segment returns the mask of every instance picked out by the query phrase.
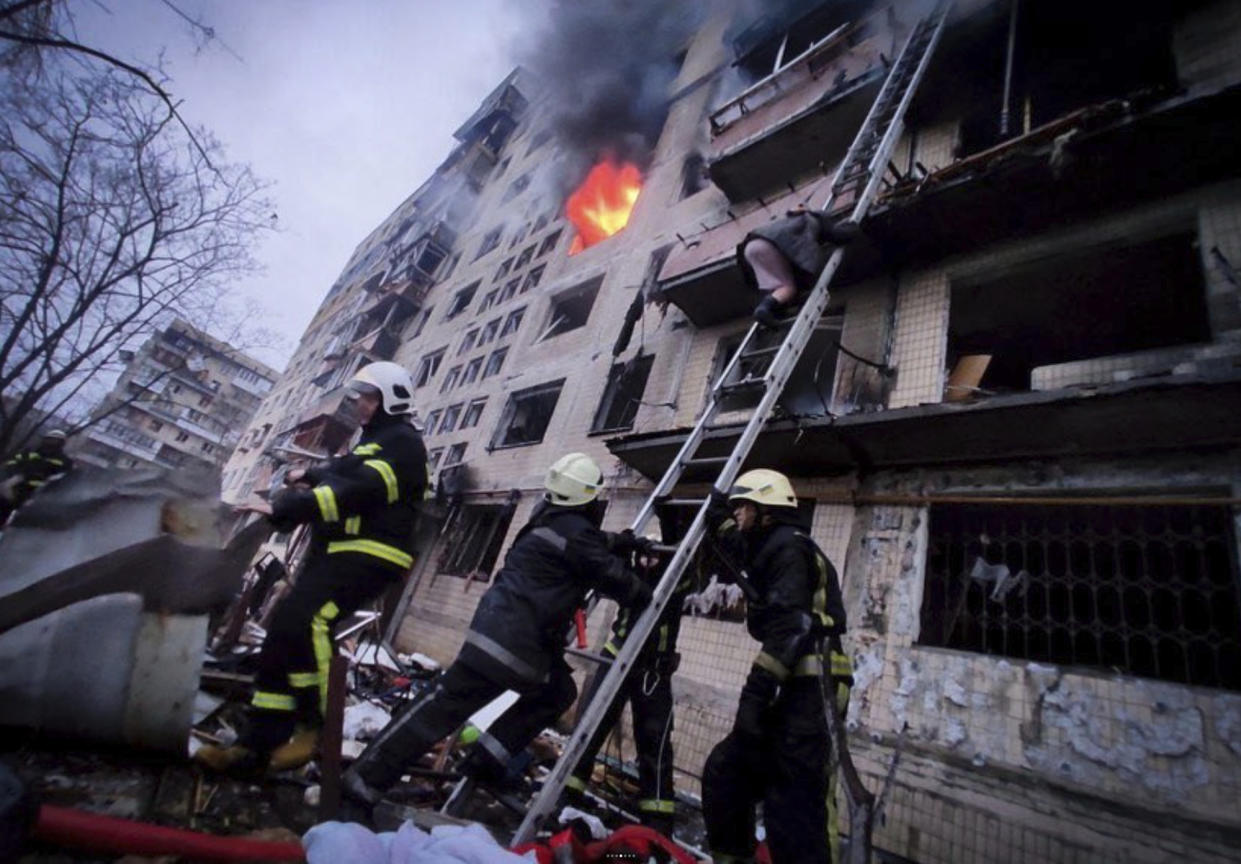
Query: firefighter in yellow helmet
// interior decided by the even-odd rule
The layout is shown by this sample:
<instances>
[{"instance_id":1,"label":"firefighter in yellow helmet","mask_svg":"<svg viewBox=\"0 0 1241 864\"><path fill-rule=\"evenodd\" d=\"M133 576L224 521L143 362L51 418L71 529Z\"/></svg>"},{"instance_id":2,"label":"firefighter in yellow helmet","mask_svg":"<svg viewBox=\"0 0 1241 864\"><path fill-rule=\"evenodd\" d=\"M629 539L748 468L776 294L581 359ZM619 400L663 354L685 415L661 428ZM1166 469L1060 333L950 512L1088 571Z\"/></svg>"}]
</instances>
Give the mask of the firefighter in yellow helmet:
<instances>
[{"instance_id":1,"label":"firefighter in yellow helmet","mask_svg":"<svg viewBox=\"0 0 1241 864\"><path fill-rule=\"evenodd\" d=\"M411 422L413 385L407 369L386 360L363 366L346 385L363 431L353 451L312 469L290 471L285 481L290 487L277 494L271 503L257 502L242 508L265 514L278 529L287 530L299 524L313 525L313 548L291 591L278 603L259 656L247 729L234 747L202 747L195 755L196 760L212 769L250 772L269 767L277 770L295 767L313 757L326 700L327 670L334 650L332 636L336 624L382 594L409 570L413 562L412 540L417 510L427 491L428 465L422 438Z\"/></svg>"},{"instance_id":2,"label":"firefighter in yellow helmet","mask_svg":"<svg viewBox=\"0 0 1241 864\"><path fill-rule=\"evenodd\" d=\"M742 689L732 732L711 751L703 771L703 808L710 849L716 862L754 859L755 807L762 802L768 847L774 864L797 861L824 864L835 859L829 828L831 747L821 683L824 659L819 652L825 638L835 679L846 686L852 683L840 640L845 628L845 612L835 569L800 524L796 494L784 474L761 468L740 475L727 496L714 490L707 518L725 554L743 567L757 595L747 607L747 629L762 645Z\"/></svg>"},{"instance_id":3,"label":"firefighter in yellow helmet","mask_svg":"<svg viewBox=\"0 0 1241 864\"><path fill-rule=\"evenodd\" d=\"M482 707L510 688L521 696L476 742L462 769L476 781L503 780L507 763L573 703L577 689L563 656L566 634L587 592L593 589L626 605L645 606L652 590L628 568L620 555L632 550L634 537L600 531L603 477L599 467L587 454L570 453L557 460L546 472L544 497L514 540L492 585L479 601L458 656L433 687L382 731L343 777L343 789L353 800L373 806L413 763Z\"/></svg>"}]
</instances>

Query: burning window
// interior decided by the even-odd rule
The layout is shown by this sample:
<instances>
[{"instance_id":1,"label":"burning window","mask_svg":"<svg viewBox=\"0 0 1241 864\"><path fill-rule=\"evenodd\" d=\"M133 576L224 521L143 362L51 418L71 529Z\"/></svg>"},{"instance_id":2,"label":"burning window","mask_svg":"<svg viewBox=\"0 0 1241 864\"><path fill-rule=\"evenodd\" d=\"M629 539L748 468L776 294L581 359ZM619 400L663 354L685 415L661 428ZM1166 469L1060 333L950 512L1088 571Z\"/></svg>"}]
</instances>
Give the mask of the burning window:
<instances>
[{"instance_id":1,"label":"burning window","mask_svg":"<svg viewBox=\"0 0 1241 864\"><path fill-rule=\"evenodd\" d=\"M952 373L945 398L952 401L972 395L1047 389L1083 383L1109 383L1117 368L1126 369L1116 359L1094 367L1084 362L1126 354L1135 374L1158 358L1154 350L1210 340L1205 284L1194 235L1187 233L1159 239L1140 245L1081 251L1050 260L1041 260L990 279L952 285L947 364Z\"/></svg>"},{"instance_id":2,"label":"burning window","mask_svg":"<svg viewBox=\"0 0 1241 864\"><path fill-rule=\"evenodd\" d=\"M478 343L479 347L488 344L496 339L501 325L502 319L500 316L487 322L482 331L481 337Z\"/></svg>"},{"instance_id":3,"label":"burning window","mask_svg":"<svg viewBox=\"0 0 1241 864\"><path fill-rule=\"evenodd\" d=\"M454 387L459 378L461 373L462 367L459 365L451 368L446 374L445 378L442 383L440 391L441 394L446 393Z\"/></svg>"},{"instance_id":4,"label":"burning window","mask_svg":"<svg viewBox=\"0 0 1241 864\"><path fill-rule=\"evenodd\" d=\"M463 312L468 308L474 297L476 292L481 283L477 281L460 290L454 295L449 308L445 316L445 320L450 320Z\"/></svg>"},{"instance_id":5,"label":"burning window","mask_svg":"<svg viewBox=\"0 0 1241 864\"><path fill-rule=\"evenodd\" d=\"M511 312L505 321L502 329L499 335L502 338L516 332L520 325L525 313L525 306Z\"/></svg>"},{"instance_id":6,"label":"burning window","mask_svg":"<svg viewBox=\"0 0 1241 864\"><path fill-rule=\"evenodd\" d=\"M617 163L609 159L595 165L566 201L566 216L578 232L568 252L573 255L615 234L625 227L640 193L643 179L638 168L631 163Z\"/></svg>"},{"instance_id":7,"label":"burning window","mask_svg":"<svg viewBox=\"0 0 1241 864\"><path fill-rule=\"evenodd\" d=\"M539 265L529 271L521 287L521 293L525 293L536 287L540 282L545 270L545 265Z\"/></svg>"},{"instance_id":8,"label":"burning window","mask_svg":"<svg viewBox=\"0 0 1241 864\"><path fill-rule=\"evenodd\" d=\"M482 373L482 378L485 379L493 375L498 374L501 369L508 350L508 347L498 349L491 354L488 358Z\"/></svg>"},{"instance_id":9,"label":"burning window","mask_svg":"<svg viewBox=\"0 0 1241 864\"><path fill-rule=\"evenodd\" d=\"M541 442L553 416L564 381L560 380L513 393L509 398L492 441L492 448L527 445Z\"/></svg>"},{"instance_id":10,"label":"burning window","mask_svg":"<svg viewBox=\"0 0 1241 864\"><path fill-rule=\"evenodd\" d=\"M602 282L603 277L599 276L587 282L564 291L552 298L550 310L545 328L538 341L548 339L584 326L587 322L592 308Z\"/></svg>"},{"instance_id":11,"label":"burning window","mask_svg":"<svg viewBox=\"0 0 1241 864\"><path fill-rule=\"evenodd\" d=\"M446 353L446 349L441 348L422 357L414 375L414 383L415 387L425 386L436 373Z\"/></svg>"},{"instance_id":12,"label":"burning window","mask_svg":"<svg viewBox=\"0 0 1241 864\"><path fill-rule=\"evenodd\" d=\"M653 363L654 355L645 354L624 363L614 364L610 369L604 392L592 424L591 431L597 433L623 430L632 428Z\"/></svg>"},{"instance_id":13,"label":"burning window","mask_svg":"<svg viewBox=\"0 0 1241 864\"><path fill-rule=\"evenodd\" d=\"M919 643L1056 664L1095 667L1194 685L1241 690L1241 614L1232 520L1227 507L1187 506L933 504L930 509L929 540Z\"/></svg>"},{"instance_id":14,"label":"burning window","mask_svg":"<svg viewBox=\"0 0 1241 864\"><path fill-rule=\"evenodd\" d=\"M511 522L514 508L507 505L464 505L452 532L452 541L445 545L446 554L439 568L441 574L457 576L468 576L477 581L489 581Z\"/></svg>"},{"instance_id":15,"label":"burning window","mask_svg":"<svg viewBox=\"0 0 1241 864\"><path fill-rule=\"evenodd\" d=\"M481 356L475 358L468 363L464 369L460 383L463 386L470 384L477 380L483 364L483 359Z\"/></svg>"},{"instance_id":16,"label":"burning window","mask_svg":"<svg viewBox=\"0 0 1241 864\"><path fill-rule=\"evenodd\" d=\"M478 424L486 404L486 398L481 398L470 402L462 417L459 429L472 428Z\"/></svg>"},{"instance_id":17,"label":"burning window","mask_svg":"<svg viewBox=\"0 0 1241 864\"><path fill-rule=\"evenodd\" d=\"M562 230L559 229L546 236L539 246L536 257L542 257L554 250L562 234Z\"/></svg>"},{"instance_id":18,"label":"burning window","mask_svg":"<svg viewBox=\"0 0 1241 864\"><path fill-rule=\"evenodd\" d=\"M457 421L463 409L463 403L459 403L444 409L443 418L438 427L438 433L441 434L452 432L456 427Z\"/></svg>"},{"instance_id":19,"label":"burning window","mask_svg":"<svg viewBox=\"0 0 1241 864\"><path fill-rule=\"evenodd\" d=\"M429 436L435 434L442 413L440 409L436 409L427 414L424 426L424 434Z\"/></svg>"},{"instance_id":20,"label":"burning window","mask_svg":"<svg viewBox=\"0 0 1241 864\"><path fill-rule=\"evenodd\" d=\"M479 328L475 327L467 331L463 338L461 345L457 353L458 356L464 354L474 347L477 341L479 334Z\"/></svg>"},{"instance_id":21,"label":"burning window","mask_svg":"<svg viewBox=\"0 0 1241 864\"><path fill-rule=\"evenodd\" d=\"M477 260L492 251L499 246L503 231L503 226L499 226L488 232L483 238L474 260Z\"/></svg>"}]
</instances>

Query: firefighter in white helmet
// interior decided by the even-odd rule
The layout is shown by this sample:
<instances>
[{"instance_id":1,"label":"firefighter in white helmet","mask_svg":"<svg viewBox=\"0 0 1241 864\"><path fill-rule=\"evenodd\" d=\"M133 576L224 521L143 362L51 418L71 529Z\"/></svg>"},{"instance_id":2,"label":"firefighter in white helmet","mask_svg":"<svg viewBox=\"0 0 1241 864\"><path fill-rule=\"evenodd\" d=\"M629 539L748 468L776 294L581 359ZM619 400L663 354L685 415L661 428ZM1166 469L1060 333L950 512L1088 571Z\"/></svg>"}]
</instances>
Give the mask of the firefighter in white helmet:
<instances>
[{"instance_id":1,"label":"firefighter in white helmet","mask_svg":"<svg viewBox=\"0 0 1241 864\"><path fill-rule=\"evenodd\" d=\"M732 732L711 751L703 771L703 810L710 848L715 861L754 860L755 805L762 802L768 847L774 864L797 861L824 864L834 859L828 766L831 753L821 680L824 659L819 648L829 648L832 680L846 688L852 681L848 661L841 649L840 638L845 629L845 615L836 570L800 524L796 494L786 476L773 470L756 469L740 475L726 497L714 489L708 515L710 525L726 555L742 566L757 596L747 604L747 629L762 645L742 689Z\"/></svg>"},{"instance_id":2,"label":"firefighter in white helmet","mask_svg":"<svg viewBox=\"0 0 1241 864\"><path fill-rule=\"evenodd\" d=\"M413 384L407 369L387 361L364 365L346 385L346 395L354 403L363 434L351 452L314 468L290 470L285 481L290 487L277 494L271 503L257 502L244 508L265 514L282 531L303 523L314 526L313 549L289 594L276 607L260 654L249 715L250 724L235 747L201 747L195 759L213 769L246 771L289 769L313 757L326 700L328 664L333 653L332 635L336 624L379 596L401 578L413 564L412 544L417 508L427 493L428 469L426 451L420 435L411 423Z\"/></svg>"},{"instance_id":3,"label":"firefighter in white helmet","mask_svg":"<svg viewBox=\"0 0 1241 864\"><path fill-rule=\"evenodd\" d=\"M650 601L651 589L626 567L620 555L634 548L633 536L600 531L602 472L593 459L583 453L570 453L557 460L545 474L545 495L511 545L495 581L480 600L457 658L427 694L385 728L344 776L343 789L353 799L373 806L414 762L475 712L508 689L516 690L521 697L480 736L466 762L465 771L483 782L502 779L506 764L572 704L577 691L563 656L566 636L586 593L592 589L628 605L641 606Z\"/></svg>"}]
</instances>

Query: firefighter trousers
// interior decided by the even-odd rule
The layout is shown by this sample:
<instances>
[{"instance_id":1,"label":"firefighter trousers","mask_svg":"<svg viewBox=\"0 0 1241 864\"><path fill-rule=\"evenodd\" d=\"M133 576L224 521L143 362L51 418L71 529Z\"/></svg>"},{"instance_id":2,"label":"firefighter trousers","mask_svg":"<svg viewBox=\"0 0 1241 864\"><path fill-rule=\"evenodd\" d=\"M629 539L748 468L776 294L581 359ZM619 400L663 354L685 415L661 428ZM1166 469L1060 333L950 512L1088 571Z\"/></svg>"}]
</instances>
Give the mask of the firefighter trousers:
<instances>
[{"instance_id":1,"label":"firefighter trousers","mask_svg":"<svg viewBox=\"0 0 1241 864\"><path fill-rule=\"evenodd\" d=\"M475 763L489 761L497 774L501 773L512 757L522 752L531 741L570 707L576 695L576 688L569 668L561 657L552 663L547 680L538 686L518 688L513 682L497 682L458 660L449 667L436 683L423 692L404 712L397 715L371 743L351 769L369 786L381 793L393 785L407 768L476 712L509 689L519 690L519 698L479 738L471 757Z\"/></svg>"},{"instance_id":2,"label":"firefighter trousers","mask_svg":"<svg viewBox=\"0 0 1241 864\"><path fill-rule=\"evenodd\" d=\"M702 778L703 811L710 849L716 862L749 861L754 859L756 804L762 803L767 842L773 864L830 864L832 857L829 842L828 809L830 742L822 706L822 697L817 678L796 679L770 710L762 737L756 738L733 732L715 746L707 759Z\"/></svg>"},{"instance_id":3,"label":"firefighter trousers","mask_svg":"<svg viewBox=\"0 0 1241 864\"><path fill-rule=\"evenodd\" d=\"M366 555L349 553L327 554L317 550L308 560L296 583L275 609L258 660L254 691L250 708L250 728L242 743L258 752L270 752L289 738L298 720L319 724L326 706L328 667L334 652L333 634L337 623L384 592L398 577L398 571Z\"/></svg>"},{"instance_id":4,"label":"firefighter trousers","mask_svg":"<svg viewBox=\"0 0 1241 864\"><path fill-rule=\"evenodd\" d=\"M639 776L639 814L644 824L666 833L671 827L674 815L673 754L671 739L673 724L673 703L671 677L676 655L654 658L633 668L619 690L567 784L569 789L583 791L588 784L596 756L617 723L626 704L632 708L633 732ZM594 677L584 705L593 700L605 676L602 669Z\"/></svg>"}]
</instances>

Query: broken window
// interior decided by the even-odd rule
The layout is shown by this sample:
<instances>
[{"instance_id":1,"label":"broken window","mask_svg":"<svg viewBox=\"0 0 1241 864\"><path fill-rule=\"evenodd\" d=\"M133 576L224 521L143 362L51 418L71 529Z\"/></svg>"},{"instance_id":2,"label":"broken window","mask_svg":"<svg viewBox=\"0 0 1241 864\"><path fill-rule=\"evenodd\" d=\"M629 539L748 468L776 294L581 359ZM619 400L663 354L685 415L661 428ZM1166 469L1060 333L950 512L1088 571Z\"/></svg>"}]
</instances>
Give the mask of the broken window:
<instances>
[{"instance_id":1,"label":"broken window","mask_svg":"<svg viewBox=\"0 0 1241 864\"><path fill-rule=\"evenodd\" d=\"M445 320L450 320L465 311L469 307L481 282L477 281L460 290L454 295L449 308L445 316Z\"/></svg>"},{"instance_id":2,"label":"broken window","mask_svg":"<svg viewBox=\"0 0 1241 864\"><path fill-rule=\"evenodd\" d=\"M463 505L463 507L453 534L453 542L446 545L446 554L438 571L446 575L467 576L474 580L486 582L490 579L512 519L514 507L505 505Z\"/></svg>"},{"instance_id":3,"label":"broken window","mask_svg":"<svg viewBox=\"0 0 1241 864\"><path fill-rule=\"evenodd\" d=\"M596 433L630 429L633 425L653 363L653 354L647 354L636 357L629 361L615 364L611 367L601 400L592 423L591 431Z\"/></svg>"},{"instance_id":4,"label":"broken window","mask_svg":"<svg viewBox=\"0 0 1241 864\"><path fill-rule=\"evenodd\" d=\"M433 307L428 306L417 316L416 323L410 338L416 338L421 335L433 311Z\"/></svg>"},{"instance_id":5,"label":"broken window","mask_svg":"<svg viewBox=\"0 0 1241 864\"><path fill-rule=\"evenodd\" d=\"M441 410L437 409L432 411L427 415L424 426L424 434L429 436L435 433L441 416Z\"/></svg>"},{"instance_id":6,"label":"broken window","mask_svg":"<svg viewBox=\"0 0 1241 864\"><path fill-rule=\"evenodd\" d=\"M472 428L477 425L480 419L486 403L486 398L473 400L466 408L461 420L460 429Z\"/></svg>"},{"instance_id":7,"label":"broken window","mask_svg":"<svg viewBox=\"0 0 1241 864\"><path fill-rule=\"evenodd\" d=\"M499 226L486 234L483 238L474 260L477 260L490 252L499 246L503 230L503 226Z\"/></svg>"},{"instance_id":8,"label":"broken window","mask_svg":"<svg viewBox=\"0 0 1241 864\"><path fill-rule=\"evenodd\" d=\"M415 387L425 386L436 373L445 355L445 349L441 348L422 357L414 375L414 383Z\"/></svg>"},{"instance_id":9,"label":"broken window","mask_svg":"<svg viewBox=\"0 0 1241 864\"><path fill-rule=\"evenodd\" d=\"M462 367L459 365L451 368L446 374L445 378L442 383L440 391L441 394L446 393L456 385L461 373Z\"/></svg>"},{"instance_id":10,"label":"broken window","mask_svg":"<svg viewBox=\"0 0 1241 864\"><path fill-rule=\"evenodd\" d=\"M510 257L502 262L493 278L493 282L497 282L504 278L510 271L512 267L514 258Z\"/></svg>"},{"instance_id":11,"label":"broken window","mask_svg":"<svg viewBox=\"0 0 1241 864\"><path fill-rule=\"evenodd\" d=\"M536 257L542 257L554 250L562 234L562 230L556 230L543 239L538 248Z\"/></svg>"},{"instance_id":12,"label":"broken window","mask_svg":"<svg viewBox=\"0 0 1241 864\"><path fill-rule=\"evenodd\" d=\"M582 284L569 289L553 297L544 331L540 337L540 341L571 331L585 325L602 282L602 275Z\"/></svg>"},{"instance_id":13,"label":"broken window","mask_svg":"<svg viewBox=\"0 0 1241 864\"><path fill-rule=\"evenodd\" d=\"M481 377L484 379L499 372L503 364L508 348L507 347L498 349L491 354L488 358Z\"/></svg>"},{"instance_id":14,"label":"broken window","mask_svg":"<svg viewBox=\"0 0 1241 864\"><path fill-rule=\"evenodd\" d=\"M737 58L734 65L745 72L751 81L759 80L793 63L802 55L832 34L859 12L858 4L820 2L785 4L764 15L733 38L733 46Z\"/></svg>"},{"instance_id":15,"label":"broken window","mask_svg":"<svg viewBox=\"0 0 1241 864\"><path fill-rule=\"evenodd\" d=\"M515 269L519 269L523 267L533 259L536 248L537 247L533 244L524 248L517 258L515 264Z\"/></svg>"},{"instance_id":16,"label":"broken window","mask_svg":"<svg viewBox=\"0 0 1241 864\"><path fill-rule=\"evenodd\" d=\"M524 316L525 307L522 307L510 313L505 321L499 335L502 338L516 332L519 327Z\"/></svg>"},{"instance_id":17,"label":"broken window","mask_svg":"<svg viewBox=\"0 0 1241 864\"><path fill-rule=\"evenodd\" d=\"M1226 506L1082 505L933 504L930 509L929 537L919 643L1056 664L1095 667L1200 686L1241 690L1241 610L1232 519Z\"/></svg>"},{"instance_id":18,"label":"broken window","mask_svg":"<svg viewBox=\"0 0 1241 864\"><path fill-rule=\"evenodd\" d=\"M443 434L453 431L456 427L457 421L463 408L463 402L444 408L443 418L437 430L439 434Z\"/></svg>"},{"instance_id":19,"label":"broken window","mask_svg":"<svg viewBox=\"0 0 1241 864\"><path fill-rule=\"evenodd\" d=\"M498 334L502 319L498 317L489 321L483 328L478 344L479 347L488 344L496 339Z\"/></svg>"},{"instance_id":20,"label":"broken window","mask_svg":"<svg viewBox=\"0 0 1241 864\"><path fill-rule=\"evenodd\" d=\"M467 446L467 442L460 442L453 445L448 448L444 464L445 467L458 465L463 461Z\"/></svg>"},{"instance_id":21,"label":"broken window","mask_svg":"<svg viewBox=\"0 0 1241 864\"><path fill-rule=\"evenodd\" d=\"M706 176L703 156L698 153L692 153L683 160L681 183L681 199L686 198L700 191L706 187Z\"/></svg>"},{"instance_id":22,"label":"broken window","mask_svg":"<svg viewBox=\"0 0 1241 864\"><path fill-rule=\"evenodd\" d=\"M463 338L462 342L457 354L459 356L467 352L475 346L479 335L479 328L475 327L467 331Z\"/></svg>"},{"instance_id":23,"label":"broken window","mask_svg":"<svg viewBox=\"0 0 1241 864\"><path fill-rule=\"evenodd\" d=\"M525 293L536 287L540 282L546 268L545 265L539 265L529 271L521 287L521 293Z\"/></svg>"},{"instance_id":24,"label":"broken window","mask_svg":"<svg viewBox=\"0 0 1241 864\"><path fill-rule=\"evenodd\" d=\"M464 386L472 383L478 379L484 359L480 356L473 359L466 365L461 378L461 385Z\"/></svg>"},{"instance_id":25,"label":"broken window","mask_svg":"<svg viewBox=\"0 0 1241 864\"><path fill-rule=\"evenodd\" d=\"M843 311L835 307L818 321L781 394L778 404L787 415L807 417L820 417L837 413L833 408L836 366L843 323ZM763 330L757 336L749 352L758 356L739 359L727 381L732 384L761 379L774 356L773 352L761 353L764 349L777 348L781 341L779 332ZM720 339L717 348L708 389L719 379L741 343L746 330ZM760 401L763 391L761 386L725 394L721 400L722 410L740 410L752 408Z\"/></svg>"},{"instance_id":26,"label":"broken window","mask_svg":"<svg viewBox=\"0 0 1241 864\"><path fill-rule=\"evenodd\" d=\"M492 448L535 444L541 442L555 410L565 380L561 380L526 389L510 395L492 441Z\"/></svg>"},{"instance_id":27,"label":"broken window","mask_svg":"<svg viewBox=\"0 0 1241 864\"><path fill-rule=\"evenodd\" d=\"M952 402L972 395L1050 389L1084 383L1111 383L1118 368L1116 355L1132 355L1132 371L1139 374L1149 362L1139 352L1210 340L1204 279L1194 234L1179 234L1138 245L1076 252L1049 261L1045 259L988 279L952 285L947 363L950 373L945 398ZM1080 362L1112 357L1106 367Z\"/></svg>"}]
</instances>

